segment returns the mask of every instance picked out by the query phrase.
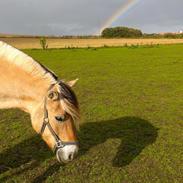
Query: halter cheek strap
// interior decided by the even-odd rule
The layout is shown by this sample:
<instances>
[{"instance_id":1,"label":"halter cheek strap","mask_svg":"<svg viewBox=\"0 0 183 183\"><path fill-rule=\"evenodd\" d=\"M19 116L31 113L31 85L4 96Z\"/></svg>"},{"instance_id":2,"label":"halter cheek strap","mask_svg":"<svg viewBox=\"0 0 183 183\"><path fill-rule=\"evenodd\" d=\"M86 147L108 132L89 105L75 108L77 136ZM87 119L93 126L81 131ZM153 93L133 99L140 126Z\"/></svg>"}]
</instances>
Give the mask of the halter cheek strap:
<instances>
[{"instance_id":1,"label":"halter cheek strap","mask_svg":"<svg viewBox=\"0 0 183 183\"><path fill-rule=\"evenodd\" d=\"M78 145L78 144L77 140L76 142L70 141L66 142L61 140L57 134L56 134L51 125L49 121L48 111L46 107L47 101L45 96L44 105L44 115L43 122L40 132L40 134L41 136L44 132L46 127L47 127L54 138L56 143L55 144L55 145L53 149L54 152L56 153L58 149L65 147L67 145ZM49 88L49 90L52 89L54 85L51 85Z\"/></svg>"}]
</instances>

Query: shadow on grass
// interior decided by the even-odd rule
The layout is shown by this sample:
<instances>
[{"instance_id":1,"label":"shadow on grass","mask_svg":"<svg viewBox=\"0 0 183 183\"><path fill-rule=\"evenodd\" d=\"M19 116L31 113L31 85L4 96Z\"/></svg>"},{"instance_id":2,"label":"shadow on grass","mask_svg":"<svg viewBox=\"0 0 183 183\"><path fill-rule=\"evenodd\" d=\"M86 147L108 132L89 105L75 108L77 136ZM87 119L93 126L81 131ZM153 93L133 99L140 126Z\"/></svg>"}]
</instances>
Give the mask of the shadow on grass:
<instances>
[{"instance_id":1,"label":"shadow on grass","mask_svg":"<svg viewBox=\"0 0 183 183\"><path fill-rule=\"evenodd\" d=\"M1 153L0 154L0 182L5 182L14 175L18 176L17 175L21 174L26 171L31 170L39 166L41 162L42 162L54 155L53 154L48 148L41 138L37 135L32 137L31 137L14 146L13 147L8 149ZM4 175L6 176L1 176L4 172L8 172L6 171L10 171L10 173L6 174Z\"/></svg>"},{"instance_id":2,"label":"shadow on grass","mask_svg":"<svg viewBox=\"0 0 183 183\"><path fill-rule=\"evenodd\" d=\"M105 142L108 138L117 138L121 139L121 143L119 147L116 155L112 162L112 166L118 167L122 167L128 165L134 158L138 156L145 147L155 142L157 137L158 133L157 129L149 122L145 120L141 119L137 117L125 117L117 119L106 121L85 123L81 127L79 135L80 143L80 156L85 154L92 147ZM15 175L20 174L25 171L30 170L38 166L42 162L47 159L53 156L52 152L49 150L39 136L34 136L18 144L11 148L6 150L0 154L0 174L1 174L11 169L17 169L13 174ZM60 166L58 163L54 163L41 175L35 178L32 182L42 182L47 179L47 177L52 175L58 170ZM0 181L4 181L8 179L8 175L1 180Z\"/></svg>"},{"instance_id":3,"label":"shadow on grass","mask_svg":"<svg viewBox=\"0 0 183 183\"><path fill-rule=\"evenodd\" d=\"M86 123L81 127L80 138L80 145L81 143L80 153L83 154L85 153L92 147L105 142L107 139L116 138L121 139L122 141L119 147L116 155L114 159L113 160L112 165L116 167L122 167L128 165L134 158L138 156L143 149L147 146L155 142L157 137L158 133L157 129L149 122L145 120L141 119L137 117L125 117L117 119L106 121Z\"/></svg>"}]
</instances>

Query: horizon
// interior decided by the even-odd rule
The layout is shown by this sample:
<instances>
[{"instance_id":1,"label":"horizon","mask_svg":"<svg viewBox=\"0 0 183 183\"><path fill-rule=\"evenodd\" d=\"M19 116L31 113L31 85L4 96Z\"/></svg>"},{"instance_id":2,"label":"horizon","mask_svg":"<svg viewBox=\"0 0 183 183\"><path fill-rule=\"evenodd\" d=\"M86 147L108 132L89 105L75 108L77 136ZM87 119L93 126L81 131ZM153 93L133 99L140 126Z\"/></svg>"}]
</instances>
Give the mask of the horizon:
<instances>
[{"instance_id":1,"label":"horizon","mask_svg":"<svg viewBox=\"0 0 183 183\"><path fill-rule=\"evenodd\" d=\"M1 33L0 31L0 37L4 37L2 36L7 37L5 36L9 37L7 36L14 37L101 37L101 35L92 35L94 34L88 35L90 34L86 35L78 35L80 34L76 35L53 35L37 34L15 34ZM173 34L183 34L183 30L178 30L180 31L175 32L177 31L169 32L151 32L153 33L141 32L144 34L150 34L148 35L155 34L159 35L170 34L168 33ZM138 29L137 27L133 28L135 27L127 27L130 28ZM114 27L105 27L108 28L116 28ZM115 26L118 27L124 27L122 26Z\"/></svg>"}]
</instances>

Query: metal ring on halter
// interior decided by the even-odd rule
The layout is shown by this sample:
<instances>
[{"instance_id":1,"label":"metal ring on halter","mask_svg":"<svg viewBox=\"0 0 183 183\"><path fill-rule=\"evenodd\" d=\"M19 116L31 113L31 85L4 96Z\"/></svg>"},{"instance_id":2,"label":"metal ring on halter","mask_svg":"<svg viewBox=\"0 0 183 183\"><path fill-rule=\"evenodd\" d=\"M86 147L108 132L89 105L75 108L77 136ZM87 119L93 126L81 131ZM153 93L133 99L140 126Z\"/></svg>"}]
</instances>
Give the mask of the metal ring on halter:
<instances>
[{"instance_id":1,"label":"metal ring on halter","mask_svg":"<svg viewBox=\"0 0 183 183\"><path fill-rule=\"evenodd\" d=\"M70 141L66 142L62 141L59 137L55 132L51 126L51 124L49 122L49 118L48 111L46 107L47 101L45 96L44 103L44 114L43 123L40 131L40 135L42 135L43 134L46 127L48 127L49 130L53 136L56 142L56 143L53 149L53 150L55 154L58 150L59 149L60 149L66 146L67 145L78 145L79 143L77 141L75 142ZM51 85L48 90L48 91L52 89L56 83L52 85Z\"/></svg>"}]
</instances>

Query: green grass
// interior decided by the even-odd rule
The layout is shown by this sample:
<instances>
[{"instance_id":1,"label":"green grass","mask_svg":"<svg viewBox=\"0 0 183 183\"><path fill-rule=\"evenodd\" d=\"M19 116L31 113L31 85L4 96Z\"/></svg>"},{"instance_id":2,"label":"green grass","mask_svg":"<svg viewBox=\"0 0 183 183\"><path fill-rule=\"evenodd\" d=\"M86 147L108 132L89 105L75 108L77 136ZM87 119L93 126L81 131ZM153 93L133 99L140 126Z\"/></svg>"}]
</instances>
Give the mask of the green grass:
<instances>
[{"instance_id":1,"label":"green grass","mask_svg":"<svg viewBox=\"0 0 183 183\"><path fill-rule=\"evenodd\" d=\"M0 110L0 182L32 182L95 183L146 183L150 182L155 183L181 183L183 179L183 117L182 110L183 104L182 100L183 96L183 45L172 45L170 46L154 46L150 47L142 46L137 47L82 49L54 49L45 51L39 50L23 50L27 53L54 71L60 78L64 78L68 80L78 78L80 79L75 89L80 103L82 115L81 128L79 133L80 145L80 153L77 159L65 166L60 166L57 162L54 156L44 143L39 136L37 136L31 127L30 120L28 115L18 110Z\"/></svg>"}]
</instances>

